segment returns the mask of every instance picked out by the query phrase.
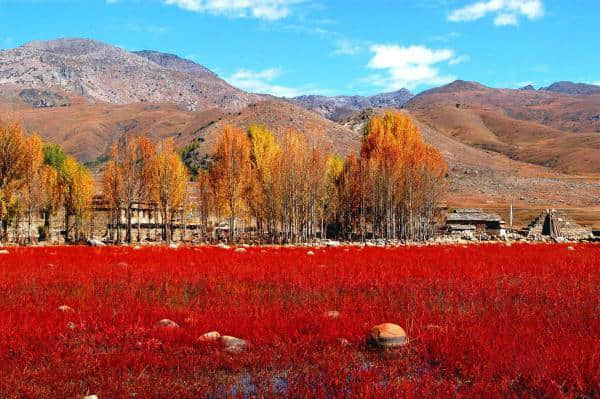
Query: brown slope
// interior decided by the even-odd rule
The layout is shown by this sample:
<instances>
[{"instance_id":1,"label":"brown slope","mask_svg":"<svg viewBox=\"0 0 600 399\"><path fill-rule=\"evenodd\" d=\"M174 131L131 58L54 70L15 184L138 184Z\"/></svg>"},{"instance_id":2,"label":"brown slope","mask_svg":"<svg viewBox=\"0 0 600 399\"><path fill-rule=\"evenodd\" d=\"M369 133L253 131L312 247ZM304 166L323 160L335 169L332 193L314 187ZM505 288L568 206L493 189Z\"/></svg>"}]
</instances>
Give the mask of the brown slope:
<instances>
[{"instance_id":1,"label":"brown slope","mask_svg":"<svg viewBox=\"0 0 600 399\"><path fill-rule=\"evenodd\" d=\"M274 100L252 104L240 112L227 114L222 119L211 125L198 131L199 136L205 140L204 150L208 152L213 144L218 133L223 126L228 124L246 129L253 124L265 125L275 133L277 139L281 141L286 132L293 131L305 134L310 144L319 146L326 150L341 155L348 155L351 151L359 149L360 133L355 132L327 119L288 102Z\"/></svg>"},{"instance_id":2,"label":"brown slope","mask_svg":"<svg viewBox=\"0 0 600 399\"><path fill-rule=\"evenodd\" d=\"M273 130L279 140L288 131L295 131L306 135L310 143L344 156L358 147L359 135L318 115L287 102L275 100L252 104L239 112L225 112L218 109L189 112L174 105L141 103L121 105L109 104L89 104L82 97L70 96L71 105L63 107L36 108L29 105L5 99L0 100L0 114L11 113L13 117L20 119L27 130L39 132L45 140L55 142L63 146L67 152L84 162L94 161L108 154L111 145L125 134L145 134L155 141L168 137L173 137L180 148L195 140L201 141L200 151L205 154L210 152L218 134L224 125L229 124L246 129L252 124L262 124Z\"/></svg>"},{"instance_id":3,"label":"brown slope","mask_svg":"<svg viewBox=\"0 0 600 399\"><path fill-rule=\"evenodd\" d=\"M469 145L495 151L520 161L551 167L558 171L578 174L600 173L600 106L600 96L577 96L541 91L529 91L488 88L478 84L467 82L456 82L447 86L422 93L405 106L423 123L446 135Z\"/></svg>"},{"instance_id":4,"label":"brown slope","mask_svg":"<svg viewBox=\"0 0 600 399\"><path fill-rule=\"evenodd\" d=\"M111 144L125 134L144 134L156 141L163 138L173 137L180 147L190 143L194 131L218 118L223 112L217 109L189 112L171 104L151 104L143 103L120 105L103 103L97 104L90 104L80 98L72 97L73 105L66 107L36 108L3 99L0 103L0 114L20 119L27 131L38 132L45 140L59 144L68 152L84 163L94 161L108 154Z\"/></svg>"}]
</instances>

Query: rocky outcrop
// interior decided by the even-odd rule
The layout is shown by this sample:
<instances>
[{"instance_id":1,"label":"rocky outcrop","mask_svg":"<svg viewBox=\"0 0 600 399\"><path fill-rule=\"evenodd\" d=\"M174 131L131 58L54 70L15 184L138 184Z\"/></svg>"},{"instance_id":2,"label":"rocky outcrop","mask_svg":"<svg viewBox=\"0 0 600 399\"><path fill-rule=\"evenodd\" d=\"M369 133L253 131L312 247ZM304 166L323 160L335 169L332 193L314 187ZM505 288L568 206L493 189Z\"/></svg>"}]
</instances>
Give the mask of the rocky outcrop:
<instances>
[{"instance_id":1,"label":"rocky outcrop","mask_svg":"<svg viewBox=\"0 0 600 399\"><path fill-rule=\"evenodd\" d=\"M19 97L23 102L32 106L35 108L48 108L62 106L71 106L71 101L67 98L55 92L47 90L29 89L24 89L19 93Z\"/></svg>"},{"instance_id":2,"label":"rocky outcrop","mask_svg":"<svg viewBox=\"0 0 600 399\"><path fill-rule=\"evenodd\" d=\"M371 108L400 108L413 97L412 93L405 89L402 89L394 92L378 94L370 97L358 96L340 96L332 97L312 95L302 96L296 97L290 100L294 103L304 108L315 112L327 118L335 121L339 121L349 116L356 111L360 111Z\"/></svg>"}]
</instances>

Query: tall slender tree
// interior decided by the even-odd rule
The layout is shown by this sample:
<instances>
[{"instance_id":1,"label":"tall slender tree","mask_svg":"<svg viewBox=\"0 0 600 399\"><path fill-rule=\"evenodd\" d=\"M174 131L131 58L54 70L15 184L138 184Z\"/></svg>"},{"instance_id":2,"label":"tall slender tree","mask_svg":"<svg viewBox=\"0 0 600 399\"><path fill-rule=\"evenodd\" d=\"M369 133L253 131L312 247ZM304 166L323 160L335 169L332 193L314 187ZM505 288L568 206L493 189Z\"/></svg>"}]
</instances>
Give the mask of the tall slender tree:
<instances>
[{"instance_id":1,"label":"tall slender tree","mask_svg":"<svg viewBox=\"0 0 600 399\"><path fill-rule=\"evenodd\" d=\"M189 179L187 169L175 149L173 139L168 139L160 143L153 158L150 170L151 185L150 185L152 197L158 205L161 215L163 226L163 239L170 243L172 239L172 227L174 219L180 209L183 205L187 191L187 185Z\"/></svg>"},{"instance_id":2,"label":"tall slender tree","mask_svg":"<svg viewBox=\"0 0 600 399\"><path fill-rule=\"evenodd\" d=\"M32 234L32 220L34 212L38 209L41 200L42 166L44 158L43 149L43 142L39 135L33 134L25 139L25 143L24 147L25 151L23 163L23 182L22 193L23 205L27 214L27 223L28 227L27 234L27 239L30 244L33 240Z\"/></svg>"},{"instance_id":3,"label":"tall slender tree","mask_svg":"<svg viewBox=\"0 0 600 399\"><path fill-rule=\"evenodd\" d=\"M236 238L236 223L238 218L242 217L247 208L244 200L251 181L250 158L250 145L246 134L241 129L231 126L225 126L217 139L214 154L214 159L210 167L210 178L215 190L217 198L217 205L223 209L229 220L229 240L233 242Z\"/></svg>"}]
</instances>

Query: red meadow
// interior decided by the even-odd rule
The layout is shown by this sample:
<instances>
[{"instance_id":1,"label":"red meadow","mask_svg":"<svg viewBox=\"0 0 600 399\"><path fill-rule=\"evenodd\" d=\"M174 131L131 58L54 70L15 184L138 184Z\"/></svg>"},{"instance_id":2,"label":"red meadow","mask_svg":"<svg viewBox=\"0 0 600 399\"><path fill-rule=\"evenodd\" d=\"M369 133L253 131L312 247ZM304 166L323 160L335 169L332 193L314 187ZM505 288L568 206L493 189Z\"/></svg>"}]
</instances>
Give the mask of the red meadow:
<instances>
[{"instance_id":1,"label":"red meadow","mask_svg":"<svg viewBox=\"0 0 600 399\"><path fill-rule=\"evenodd\" d=\"M226 249L212 247L160 248L10 248L0 255L0 398L48 398L96 395L100 398L227 397L533 397L590 398L600 396L600 247L591 245L483 245L477 246L377 248L292 248L262 247ZM366 337L374 326L384 323L399 324L407 335L401 346L379 350L366 344Z\"/></svg>"}]
</instances>

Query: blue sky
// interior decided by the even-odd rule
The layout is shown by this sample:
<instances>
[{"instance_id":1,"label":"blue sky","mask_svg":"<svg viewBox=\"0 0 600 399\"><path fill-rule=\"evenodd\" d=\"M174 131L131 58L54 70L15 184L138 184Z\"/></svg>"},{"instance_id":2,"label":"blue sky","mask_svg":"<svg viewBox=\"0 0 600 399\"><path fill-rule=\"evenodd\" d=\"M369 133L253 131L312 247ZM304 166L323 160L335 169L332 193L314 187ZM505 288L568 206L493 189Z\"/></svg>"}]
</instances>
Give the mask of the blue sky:
<instances>
[{"instance_id":1,"label":"blue sky","mask_svg":"<svg viewBox=\"0 0 600 399\"><path fill-rule=\"evenodd\" d=\"M233 84L247 90L285 96L304 94L372 94L404 88L417 92L458 79L478 81L489 86L516 88L530 83L538 87L561 80L600 84L599 18L600 1L592 0L0 0L0 48L12 48L32 40L43 40L61 37L87 37L107 42L130 50L149 49L173 53L205 65Z\"/></svg>"}]
</instances>

